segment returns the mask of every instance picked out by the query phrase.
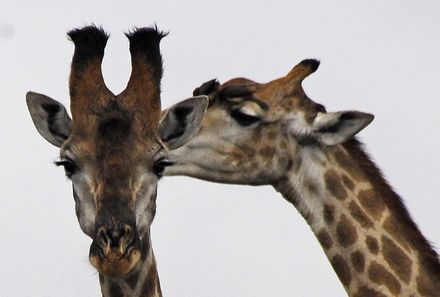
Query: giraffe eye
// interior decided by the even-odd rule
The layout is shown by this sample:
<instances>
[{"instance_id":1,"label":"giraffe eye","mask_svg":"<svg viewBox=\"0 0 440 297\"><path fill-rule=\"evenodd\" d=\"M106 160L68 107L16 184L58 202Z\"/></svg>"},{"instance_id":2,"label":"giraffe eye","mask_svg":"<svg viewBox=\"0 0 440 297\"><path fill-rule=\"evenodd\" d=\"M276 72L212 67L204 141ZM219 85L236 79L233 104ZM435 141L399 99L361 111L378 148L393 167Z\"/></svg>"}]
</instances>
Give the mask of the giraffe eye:
<instances>
[{"instance_id":1,"label":"giraffe eye","mask_svg":"<svg viewBox=\"0 0 440 297\"><path fill-rule=\"evenodd\" d=\"M238 109L233 109L231 112L231 117L236 121L242 126L248 126L261 120L260 119L260 118L254 115L251 115L247 113L244 113L242 110Z\"/></svg>"},{"instance_id":2,"label":"giraffe eye","mask_svg":"<svg viewBox=\"0 0 440 297\"><path fill-rule=\"evenodd\" d=\"M154 165L153 168L154 173L159 177L162 177L165 167L172 165L172 162L165 158L160 158L162 159L157 160Z\"/></svg>"},{"instance_id":3,"label":"giraffe eye","mask_svg":"<svg viewBox=\"0 0 440 297\"><path fill-rule=\"evenodd\" d=\"M66 159L59 161L55 162L55 165L58 166L62 166L64 167L66 176L70 178L76 171L76 167L72 160L68 159Z\"/></svg>"}]
</instances>

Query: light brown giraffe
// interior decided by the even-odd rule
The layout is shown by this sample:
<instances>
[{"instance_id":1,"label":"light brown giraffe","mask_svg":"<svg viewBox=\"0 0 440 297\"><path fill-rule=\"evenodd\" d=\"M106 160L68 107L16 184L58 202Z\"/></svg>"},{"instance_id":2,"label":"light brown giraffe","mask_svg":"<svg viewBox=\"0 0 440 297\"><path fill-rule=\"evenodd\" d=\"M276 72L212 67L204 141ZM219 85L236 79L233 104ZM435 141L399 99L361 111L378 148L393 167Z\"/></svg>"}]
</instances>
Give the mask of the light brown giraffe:
<instances>
[{"instance_id":1,"label":"light brown giraffe","mask_svg":"<svg viewBox=\"0 0 440 297\"><path fill-rule=\"evenodd\" d=\"M62 104L46 96L31 92L27 93L27 103L34 123L38 131L47 141L60 148L60 160L56 165L63 165L68 178L72 181L77 217L82 231L93 240L90 249L89 260L99 273L102 295L106 297L139 296L146 297L162 295L150 238L150 227L156 211L156 188L165 166L169 165L167 146L176 148L182 145L198 132L208 101L207 97L191 98L172 107L160 124L160 82L162 75L162 61L159 44L164 35L154 28L141 28L127 34L132 60L132 72L126 89L120 95L114 95L105 85L101 71L101 65L108 36L103 30L94 26L69 31L68 35L75 45L70 77L71 120Z\"/></svg>"},{"instance_id":2,"label":"light brown giraffe","mask_svg":"<svg viewBox=\"0 0 440 297\"><path fill-rule=\"evenodd\" d=\"M264 84L260 84L244 78L233 79L222 85L213 80L196 89L193 93L210 95L210 104L199 134L183 147L171 152L170 159L173 165L165 169L165 175L185 175L221 183L257 185L271 185L298 209L312 229L349 296L362 297L381 296L440 296L440 266L438 256L415 225L399 197L386 182L379 170L364 151L361 144L354 136L373 120L373 115L356 111L326 112L324 107L308 98L300 83L318 68L319 62L315 60L304 60L292 69L288 75Z\"/></svg>"}]
</instances>

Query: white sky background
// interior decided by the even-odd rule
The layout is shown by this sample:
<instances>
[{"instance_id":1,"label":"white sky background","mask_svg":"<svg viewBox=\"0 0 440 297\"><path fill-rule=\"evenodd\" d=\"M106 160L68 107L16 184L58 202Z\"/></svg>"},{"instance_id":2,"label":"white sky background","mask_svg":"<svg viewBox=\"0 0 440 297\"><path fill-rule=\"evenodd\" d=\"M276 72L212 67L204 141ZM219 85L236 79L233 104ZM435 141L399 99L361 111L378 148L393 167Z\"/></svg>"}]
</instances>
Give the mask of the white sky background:
<instances>
[{"instance_id":1,"label":"white sky background","mask_svg":"<svg viewBox=\"0 0 440 297\"><path fill-rule=\"evenodd\" d=\"M70 182L64 177L63 170L52 165L59 151L39 136L32 123L25 104L25 93L29 90L45 93L68 105L68 78L74 45L65 38L69 29L93 22L101 25L112 34L106 49L103 69L107 85L116 93L124 89L130 73L128 42L122 33L135 26L146 26L157 23L160 29L172 31L161 43L164 62L162 105L166 107L189 96L194 88L216 76L221 82L240 75L263 82L282 76L303 58L319 58L322 66L303 83L309 97L326 105L328 110L356 109L373 113L377 119L360 134L368 149L393 186L404 199L411 213L425 235L440 248L440 184L438 171L440 167L440 1L266 1L78 1L2 1L0 7L0 117L1 121L0 188L0 283L2 296L100 296L98 277L87 261L90 239L81 232L75 216ZM157 215L152 227L152 235L164 296L195 297L344 296L343 289L314 236L296 210L271 188L218 185L184 177L172 177L159 183Z\"/></svg>"}]
</instances>

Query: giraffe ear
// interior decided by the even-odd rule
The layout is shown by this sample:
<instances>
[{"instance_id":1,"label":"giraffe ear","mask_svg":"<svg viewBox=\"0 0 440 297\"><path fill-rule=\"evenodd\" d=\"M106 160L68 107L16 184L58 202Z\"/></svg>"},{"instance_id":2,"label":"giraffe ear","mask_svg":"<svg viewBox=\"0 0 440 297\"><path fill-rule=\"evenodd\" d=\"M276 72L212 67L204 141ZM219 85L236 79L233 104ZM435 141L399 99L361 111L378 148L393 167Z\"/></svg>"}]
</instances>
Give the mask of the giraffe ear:
<instances>
[{"instance_id":1,"label":"giraffe ear","mask_svg":"<svg viewBox=\"0 0 440 297\"><path fill-rule=\"evenodd\" d=\"M26 95L26 102L34 124L37 130L47 141L56 146L60 147L68 137L70 133L71 119L68 114L65 107L57 101L45 95L32 92L28 92Z\"/></svg>"},{"instance_id":2,"label":"giraffe ear","mask_svg":"<svg viewBox=\"0 0 440 297\"><path fill-rule=\"evenodd\" d=\"M162 116L159 130L162 141L167 144L168 148L172 150L179 148L191 140L199 131L205 114L207 109L209 100L207 96L196 96L177 103L168 109L162 112Z\"/></svg>"},{"instance_id":3,"label":"giraffe ear","mask_svg":"<svg viewBox=\"0 0 440 297\"><path fill-rule=\"evenodd\" d=\"M342 111L340 112L318 113L312 124L312 135L321 143L329 146L341 144L350 139L368 125L375 118L372 114L355 111Z\"/></svg>"}]
</instances>

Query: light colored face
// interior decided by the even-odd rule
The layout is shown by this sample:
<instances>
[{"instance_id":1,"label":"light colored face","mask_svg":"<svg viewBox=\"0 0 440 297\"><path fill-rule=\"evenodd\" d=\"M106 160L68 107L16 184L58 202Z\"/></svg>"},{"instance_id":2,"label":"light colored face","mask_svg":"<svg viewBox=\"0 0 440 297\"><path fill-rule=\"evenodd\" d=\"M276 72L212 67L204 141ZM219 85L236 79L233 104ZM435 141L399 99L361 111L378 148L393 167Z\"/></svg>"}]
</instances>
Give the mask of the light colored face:
<instances>
[{"instance_id":1,"label":"light colored face","mask_svg":"<svg viewBox=\"0 0 440 297\"><path fill-rule=\"evenodd\" d=\"M176 148L186 143L198 131L208 103L206 96L191 98L177 104L169 109L160 123L160 80L162 72L162 63L159 50L159 41L163 36L155 29L141 28L127 35L130 40L130 49L132 56L132 74L125 90L116 96L107 89L102 78L100 65L108 36L99 28L91 26L69 32L69 37L75 42L75 53L73 58L70 85L72 120L62 104L44 95L31 92L27 94L27 104L37 130L47 141L60 148L60 159L56 164L64 167L66 175L72 182L77 217L82 231L93 239L90 249L89 260L101 274L115 278L126 276L149 251L149 229L156 211L156 194L157 184L168 161L168 147Z\"/></svg>"},{"instance_id":2,"label":"light colored face","mask_svg":"<svg viewBox=\"0 0 440 297\"><path fill-rule=\"evenodd\" d=\"M281 174L289 165L289 161L293 161L291 154L287 148L295 145L295 141L287 134L279 135L279 131L283 131L281 122L266 122L257 115L265 112L253 101L249 101L243 98L234 98L238 101L227 101L215 102L209 107L199 134L187 145L170 153L170 160L173 165L167 169L165 174L182 174L218 182L245 184L269 184L279 178Z\"/></svg>"},{"instance_id":3,"label":"light colored face","mask_svg":"<svg viewBox=\"0 0 440 297\"><path fill-rule=\"evenodd\" d=\"M195 94L204 94L210 96L210 104L199 133L186 145L170 153L169 158L173 165L165 169L164 175L184 175L217 182L237 184L263 185L276 183L289 171L295 174L302 165L305 150L318 147L337 145L352 137L373 119L372 115L354 111L327 113L324 107L315 103L307 97L301 86L302 80L318 68L319 63L314 60L305 60L293 68L288 75L265 84L260 84L244 78L233 79L221 85L211 80L195 90Z\"/></svg>"}]
</instances>

